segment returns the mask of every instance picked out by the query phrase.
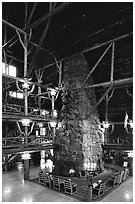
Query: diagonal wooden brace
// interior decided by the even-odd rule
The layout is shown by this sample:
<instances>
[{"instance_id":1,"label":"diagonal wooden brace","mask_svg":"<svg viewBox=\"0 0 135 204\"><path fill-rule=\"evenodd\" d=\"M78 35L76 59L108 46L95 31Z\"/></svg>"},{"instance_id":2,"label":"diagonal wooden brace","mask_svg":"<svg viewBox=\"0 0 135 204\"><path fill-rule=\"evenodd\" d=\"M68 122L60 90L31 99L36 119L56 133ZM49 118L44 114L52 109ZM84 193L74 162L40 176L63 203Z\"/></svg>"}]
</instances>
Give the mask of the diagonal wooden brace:
<instances>
[{"instance_id":1,"label":"diagonal wooden brace","mask_svg":"<svg viewBox=\"0 0 135 204\"><path fill-rule=\"evenodd\" d=\"M97 108L100 103L101 103L104 98L109 92L112 88L112 84L105 92L96 104L95 106L95 110Z\"/></svg>"},{"instance_id":2,"label":"diagonal wooden brace","mask_svg":"<svg viewBox=\"0 0 135 204\"><path fill-rule=\"evenodd\" d=\"M83 87L85 83L93 72L96 68L105 55L112 45L112 43L110 43L106 50L104 52L96 63L92 69L91 71L90 69L90 71L83 83Z\"/></svg>"}]
</instances>

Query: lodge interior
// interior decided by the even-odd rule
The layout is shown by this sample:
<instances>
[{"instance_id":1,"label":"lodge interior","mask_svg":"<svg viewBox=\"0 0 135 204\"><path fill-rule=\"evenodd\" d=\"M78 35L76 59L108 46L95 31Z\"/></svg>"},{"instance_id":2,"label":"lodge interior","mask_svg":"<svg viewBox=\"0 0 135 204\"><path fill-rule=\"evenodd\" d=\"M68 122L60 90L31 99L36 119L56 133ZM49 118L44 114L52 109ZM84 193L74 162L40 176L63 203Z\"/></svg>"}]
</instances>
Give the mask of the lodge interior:
<instances>
[{"instance_id":1,"label":"lodge interior","mask_svg":"<svg viewBox=\"0 0 135 204\"><path fill-rule=\"evenodd\" d=\"M37 178L37 184L74 197L82 201L95 201L102 200L113 188L117 188L128 179L133 177L133 2L3 2L2 5L2 176L15 170L19 172L23 169L24 180L31 181L30 174L31 168L38 167ZM108 171L107 177L103 175ZM95 187L98 182L98 188Z\"/></svg>"}]
</instances>

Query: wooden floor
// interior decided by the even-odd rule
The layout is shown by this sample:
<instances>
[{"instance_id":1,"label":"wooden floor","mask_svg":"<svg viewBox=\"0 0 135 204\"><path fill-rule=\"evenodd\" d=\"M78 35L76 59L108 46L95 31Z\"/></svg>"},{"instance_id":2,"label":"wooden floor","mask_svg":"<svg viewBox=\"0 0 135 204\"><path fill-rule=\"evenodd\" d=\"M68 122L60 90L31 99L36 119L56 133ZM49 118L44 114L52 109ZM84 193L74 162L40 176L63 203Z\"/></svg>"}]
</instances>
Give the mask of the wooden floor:
<instances>
[{"instance_id":1,"label":"wooden floor","mask_svg":"<svg viewBox=\"0 0 135 204\"><path fill-rule=\"evenodd\" d=\"M12 172L3 173L2 178L2 202L79 202L79 201L73 198L60 193L38 184L30 181L24 181L23 179L23 175L20 174L16 171L10 171ZM30 169L30 179L35 178L38 176L39 166L38 168L34 168Z\"/></svg>"},{"instance_id":2,"label":"wooden floor","mask_svg":"<svg viewBox=\"0 0 135 204\"><path fill-rule=\"evenodd\" d=\"M133 202L133 177L130 177L125 181L118 187L108 195L99 202Z\"/></svg>"},{"instance_id":3,"label":"wooden floor","mask_svg":"<svg viewBox=\"0 0 135 204\"><path fill-rule=\"evenodd\" d=\"M2 178L2 202L80 202L80 201L74 198L69 196L50 189L46 187L30 181L24 181L23 179L23 175L16 170L17 171L4 172L3 171ZM101 202L132 202L133 200L133 177L131 177L128 179L112 192L100 201ZM30 179L33 179L38 177L39 167L35 167L30 169Z\"/></svg>"}]
</instances>

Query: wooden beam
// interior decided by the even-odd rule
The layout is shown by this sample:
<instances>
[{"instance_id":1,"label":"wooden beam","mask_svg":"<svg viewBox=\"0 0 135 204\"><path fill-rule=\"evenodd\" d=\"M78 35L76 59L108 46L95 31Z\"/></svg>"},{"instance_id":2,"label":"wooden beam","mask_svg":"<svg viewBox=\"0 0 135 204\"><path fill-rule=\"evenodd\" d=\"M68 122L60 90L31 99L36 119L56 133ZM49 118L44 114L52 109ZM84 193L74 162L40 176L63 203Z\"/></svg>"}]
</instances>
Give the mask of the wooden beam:
<instances>
[{"instance_id":1,"label":"wooden beam","mask_svg":"<svg viewBox=\"0 0 135 204\"><path fill-rule=\"evenodd\" d=\"M19 81L23 83L27 81L23 79L23 78L11 76L6 74L2 74L2 78L3 77L15 80L15 81ZM47 85L43 85L38 83L39 82L34 82L28 81L29 86L30 85L34 85L41 86L43 88L47 88Z\"/></svg>"},{"instance_id":2,"label":"wooden beam","mask_svg":"<svg viewBox=\"0 0 135 204\"><path fill-rule=\"evenodd\" d=\"M84 88L86 89L90 88L94 88L101 87L102 89L105 88L110 87L112 85L114 89L117 88L122 88L120 87L124 88L124 86L128 86L132 84L133 84L133 78L124 78L126 79L122 79L111 81L100 83L95 84L86 86ZM82 89L82 87L80 88L76 88L71 91L75 92L79 90ZM96 90L95 91L96 93Z\"/></svg>"},{"instance_id":3,"label":"wooden beam","mask_svg":"<svg viewBox=\"0 0 135 204\"><path fill-rule=\"evenodd\" d=\"M17 30L21 33L24 34L28 34L26 32L12 24L8 22L3 19L2 18L2 23L3 23L7 25L15 30Z\"/></svg>"},{"instance_id":4,"label":"wooden beam","mask_svg":"<svg viewBox=\"0 0 135 204\"><path fill-rule=\"evenodd\" d=\"M6 43L2 46L3 50L5 47L8 47L8 45L12 40L14 37L15 39L15 40L10 46L9 44L9 49L13 44L17 43L19 39L18 38L17 34L13 36L13 38ZM8 57L13 59L22 63L24 63L24 61L20 59L16 58L9 54L7 54ZM36 42L30 41L28 38L28 43L29 43L34 46L36 47L39 45L35 43ZM42 47L40 47L40 50L42 50L46 52L48 51ZM29 63L28 62L28 64L29 64Z\"/></svg>"},{"instance_id":5,"label":"wooden beam","mask_svg":"<svg viewBox=\"0 0 135 204\"><path fill-rule=\"evenodd\" d=\"M96 109L100 103L101 103L104 98L109 92L112 88L112 86L108 88L102 96L96 104L95 107Z\"/></svg>"},{"instance_id":6,"label":"wooden beam","mask_svg":"<svg viewBox=\"0 0 135 204\"><path fill-rule=\"evenodd\" d=\"M23 78L11 76L6 74L2 74L2 78L3 77L15 80L15 81L19 81L23 83L26 81L23 79Z\"/></svg>"},{"instance_id":7,"label":"wooden beam","mask_svg":"<svg viewBox=\"0 0 135 204\"><path fill-rule=\"evenodd\" d=\"M132 32L127 34L126 34L122 36L120 36L118 37L105 42L98 45L95 45L89 48L85 48L87 49L81 51L80 53L85 52L83 53L88 52L94 50L106 45L111 43L114 42L122 40L128 37L130 37L134 34ZM40 68L39 70L40 70L50 67L54 66L56 63L54 63L56 62L52 63ZM31 41L29 41L29 43L37 47L38 45L35 43ZM58 62L63 61L68 58L66 57L64 58L63 58L59 60L58 61ZM14 58L15 60L23 62L21 60ZM41 47L40 49L46 51L48 50L45 50L45 49ZM13 57L9 55L8 55L11 59Z\"/></svg>"},{"instance_id":8,"label":"wooden beam","mask_svg":"<svg viewBox=\"0 0 135 204\"><path fill-rule=\"evenodd\" d=\"M117 37L105 42L98 45L96 45L92 47L84 49L82 52L85 52L83 53L91 51L104 46L109 44L113 42L119 41L125 39L125 38L133 36L133 32Z\"/></svg>"},{"instance_id":9,"label":"wooden beam","mask_svg":"<svg viewBox=\"0 0 135 204\"><path fill-rule=\"evenodd\" d=\"M33 68L34 65L38 54L41 46L43 42L45 37L46 37L47 32L51 22L51 16L48 20L44 30L42 34L37 47L36 46L36 50L33 56L32 55L32 59L29 70L28 71L28 75L32 72ZM53 10L51 5L52 5L50 1L49 5L50 4L49 12L51 12Z\"/></svg>"},{"instance_id":10,"label":"wooden beam","mask_svg":"<svg viewBox=\"0 0 135 204\"><path fill-rule=\"evenodd\" d=\"M112 45L112 42L103 53L99 59L94 66L90 71L85 80L84 81L82 86L84 86L85 83L91 75L98 65L108 51Z\"/></svg>"},{"instance_id":11,"label":"wooden beam","mask_svg":"<svg viewBox=\"0 0 135 204\"><path fill-rule=\"evenodd\" d=\"M113 42L112 47L112 52L111 65L111 74L110 81L111 81L115 80L113 79L114 71L114 53L115 49L114 51L115 47L115 42Z\"/></svg>"},{"instance_id":12,"label":"wooden beam","mask_svg":"<svg viewBox=\"0 0 135 204\"><path fill-rule=\"evenodd\" d=\"M89 48L86 48L86 49L79 52L79 53L88 52L99 48L111 43L122 40L129 37L133 36L133 32L129 33L118 37L116 38L114 38L110 40L105 42L98 45L95 45ZM52 63L38 69L39 70L45 69L51 67L55 65L55 61L54 63ZM66 58L63 58L59 60L58 61L58 62L66 60L68 57L64 57ZM77 53L73 55L79 54Z\"/></svg>"},{"instance_id":13,"label":"wooden beam","mask_svg":"<svg viewBox=\"0 0 135 204\"><path fill-rule=\"evenodd\" d=\"M27 23L29 25L30 22L34 13L38 2L35 2L34 4L31 12Z\"/></svg>"},{"instance_id":14,"label":"wooden beam","mask_svg":"<svg viewBox=\"0 0 135 204\"><path fill-rule=\"evenodd\" d=\"M18 139L22 138L22 136L20 137L21 136L17 137L2 137L2 140L7 140Z\"/></svg>"},{"instance_id":15,"label":"wooden beam","mask_svg":"<svg viewBox=\"0 0 135 204\"><path fill-rule=\"evenodd\" d=\"M114 86L118 86L130 84L133 84L133 78L124 78L126 79L122 79L111 81L106 82L95 84L86 86L85 88L94 88L102 86L104 88L108 87L112 85Z\"/></svg>"},{"instance_id":16,"label":"wooden beam","mask_svg":"<svg viewBox=\"0 0 135 204\"><path fill-rule=\"evenodd\" d=\"M115 89L120 89L124 88L125 90L125 87L130 87L134 84L130 83L132 84L123 85L115 87L112 88ZM104 91L103 90L102 86L101 89L95 89L96 94L98 92Z\"/></svg>"},{"instance_id":17,"label":"wooden beam","mask_svg":"<svg viewBox=\"0 0 135 204\"><path fill-rule=\"evenodd\" d=\"M3 120L8 121L19 121L23 119L28 119L32 121L33 122L47 122L51 121L51 116L50 118L48 117L49 118L44 118L44 116L42 117L38 115L39 116L27 116L19 114L7 113L8 112L4 113L3 111L2 116L2 120L5 121Z\"/></svg>"},{"instance_id":18,"label":"wooden beam","mask_svg":"<svg viewBox=\"0 0 135 204\"><path fill-rule=\"evenodd\" d=\"M71 2L66 2L64 3L63 3L58 6L54 9L46 14L36 21L29 26L28 27L28 28L32 28L36 27L43 22L49 18L53 16L60 11L61 11L67 7L70 3Z\"/></svg>"},{"instance_id":19,"label":"wooden beam","mask_svg":"<svg viewBox=\"0 0 135 204\"><path fill-rule=\"evenodd\" d=\"M131 144L105 144L107 145L103 145L102 148L105 150L133 150L133 145Z\"/></svg>"},{"instance_id":20,"label":"wooden beam","mask_svg":"<svg viewBox=\"0 0 135 204\"><path fill-rule=\"evenodd\" d=\"M27 147L23 148L25 147L21 148L8 148L2 147L2 154L9 154L18 153L22 153L26 151L33 152L44 150L53 149L55 146L52 144L48 144L44 146L39 146Z\"/></svg>"},{"instance_id":21,"label":"wooden beam","mask_svg":"<svg viewBox=\"0 0 135 204\"><path fill-rule=\"evenodd\" d=\"M7 54L7 58L8 57L14 60L19 62L24 63L24 61L20 59L18 59L13 56L9 54ZM27 64L29 64L28 62Z\"/></svg>"}]
</instances>

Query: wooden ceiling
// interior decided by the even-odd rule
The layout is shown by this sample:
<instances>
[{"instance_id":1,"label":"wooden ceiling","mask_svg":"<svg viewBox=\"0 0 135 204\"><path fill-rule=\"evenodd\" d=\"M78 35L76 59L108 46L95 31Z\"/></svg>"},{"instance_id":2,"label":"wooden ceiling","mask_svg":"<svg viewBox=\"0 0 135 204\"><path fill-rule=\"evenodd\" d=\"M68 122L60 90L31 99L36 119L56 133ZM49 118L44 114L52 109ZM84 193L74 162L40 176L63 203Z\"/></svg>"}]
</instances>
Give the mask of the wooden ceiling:
<instances>
[{"instance_id":1,"label":"wooden ceiling","mask_svg":"<svg viewBox=\"0 0 135 204\"><path fill-rule=\"evenodd\" d=\"M46 84L50 83L54 83L54 86L58 81L58 74L56 68L54 57L58 60L61 60L76 53L83 52L86 59L91 70L107 47L106 42L122 37L115 43L114 68L114 80L116 80L133 77L133 38L132 34L133 30L133 3L129 2L126 3L122 2L86 2L70 2L68 3L53 3L54 10L57 9L58 11L52 15L46 34L43 39L41 45L42 49L40 49L33 65L38 68L49 67L44 70L45 75L44 80ZM44 30L48 22L49 2L36 3L30 2L27 5L28 19L34 6L36 7L30 22L30 27L32 27L32 35L30 41L34 43L29 43L29 47L30 53L28 57L29 68L38 45L41 41ZM132 85L120 87L114 90L113 96L109 103L109 116L111 121L123 121L126 110L132 118L132 107L133 103L132 98L133 90ZM18 76L23 76L23 49L19 41L15 39L11 40L13 36L16 35L16 31L10 27L3 24L2 37L3 45L10 40L10 42L4 47L8 55L8 61L10 61L12 55L15 59L11 62L19 67L18 72ZM22 29L24 28L25 20L25 9L26 3L22 2L2 2L2 18L12 24ZM111 55L111 50L109 50L92 75L94 79L95 84L105 82L110 79ZM104 119L105 104L104 99L98 108L101 119ZM99 87L95 89L96 91L97 102L105 91L104 87ZM42 20L42 16L47 16L45 21ZM56 107L60 108L58 103L56 101ZM55 64L52 66L47 66L51 64ZM58 8L62 7L62 9Z\"/></svg>"}]
</instances>

